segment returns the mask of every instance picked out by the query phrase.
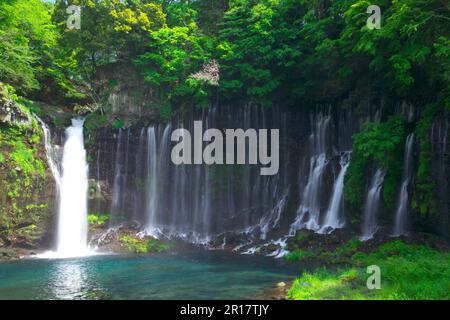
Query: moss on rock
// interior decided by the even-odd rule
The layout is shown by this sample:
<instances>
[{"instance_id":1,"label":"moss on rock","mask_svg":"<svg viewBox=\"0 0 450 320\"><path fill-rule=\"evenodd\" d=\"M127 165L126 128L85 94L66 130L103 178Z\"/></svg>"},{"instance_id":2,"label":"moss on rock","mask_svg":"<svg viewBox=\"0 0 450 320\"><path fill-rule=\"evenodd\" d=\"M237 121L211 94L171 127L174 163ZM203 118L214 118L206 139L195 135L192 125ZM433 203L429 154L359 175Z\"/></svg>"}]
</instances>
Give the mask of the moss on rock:
<instances>
[{"instance_id":1,"label":"moss on rock","mask_svg":"<svg viewBox=\"0 0 450 320\"><path fill-rule=\"evenodd\" d=\"M9 108L9 113L14 115L3 117L0 123L0 152L1 156L0 167L0 237L2 241L1 246L28 247L34 247L45 232L45 224L49 211L45 196L46 190L45 186L47 178L46 171L46 161L42 139L42 131L37 122L26 107L17 102L18 98L8 87L0 83L1 110L6 112L4 108ZM21 114L20 121L16 114ZM15 108L15 111L10 111Z\"/></svg>"}]
</instances>

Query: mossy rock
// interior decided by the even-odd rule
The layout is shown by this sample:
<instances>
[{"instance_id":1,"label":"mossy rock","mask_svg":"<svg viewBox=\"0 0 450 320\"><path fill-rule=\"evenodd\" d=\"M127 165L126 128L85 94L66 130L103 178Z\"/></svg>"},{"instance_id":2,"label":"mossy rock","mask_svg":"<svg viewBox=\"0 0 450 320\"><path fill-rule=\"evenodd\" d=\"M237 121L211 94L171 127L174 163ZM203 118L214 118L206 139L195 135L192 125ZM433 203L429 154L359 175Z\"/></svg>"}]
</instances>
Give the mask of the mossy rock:
<instances>
[{"instance_id":1,"label":"mossy rock","mask_svg":"<svg viewBox=\"0 0 450 320\"><path fill-rule=\"evenodd\" d=\"M294 237L290 238L287 243L287 247L289 251L293 251L306 246L312 237L314 237L314 233L312 231L303 229L301 230L297 230Z\"/></svg>"},{"instance_id":2,"label":"mossy rock","mask_svg":"<svg viewBox=\"0 0 450 320\"><path fill-rule=\"evenodd\" d=\"M280 245L276 244L268 244L268 245L258 248L257 253L263 255L268 255L273 253L281 249Z\"/></svg>"},{"instance_id":3,"label":"mossy rock","mask_svg":"<svg viewBox=\"0 0 450 320\"><path fill-rule=\"evenodd\" d=\"M7 259L7 260L12 259L16 259L19 257L19 253L15 250L12 248L0 248L0 258Z\"/></svg>"}]
</instances>

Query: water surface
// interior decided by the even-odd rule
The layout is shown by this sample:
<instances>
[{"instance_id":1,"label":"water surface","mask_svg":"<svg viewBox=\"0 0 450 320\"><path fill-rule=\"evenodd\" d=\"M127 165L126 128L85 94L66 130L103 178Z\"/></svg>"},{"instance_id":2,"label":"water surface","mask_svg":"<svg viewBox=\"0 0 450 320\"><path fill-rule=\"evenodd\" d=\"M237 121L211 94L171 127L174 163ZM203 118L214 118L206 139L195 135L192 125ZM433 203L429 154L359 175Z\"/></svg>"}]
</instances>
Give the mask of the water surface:
<instances>
[{"instance_id":1,"label":"water surface","mask_svg":"<svg viewBox=\"0 0 450 320\"><path fill-rule=\"evenodd\" d=\"M271 258L239 255L218 251L195 251L173 254L138 256L98 256L83 258L52 260L27 260L15 262L0 263L0 299L255 299L264 297L264 293L278 282L290 280L299 275L298 267L286 265L281 261Z\"/></svg>"}]
</instances>

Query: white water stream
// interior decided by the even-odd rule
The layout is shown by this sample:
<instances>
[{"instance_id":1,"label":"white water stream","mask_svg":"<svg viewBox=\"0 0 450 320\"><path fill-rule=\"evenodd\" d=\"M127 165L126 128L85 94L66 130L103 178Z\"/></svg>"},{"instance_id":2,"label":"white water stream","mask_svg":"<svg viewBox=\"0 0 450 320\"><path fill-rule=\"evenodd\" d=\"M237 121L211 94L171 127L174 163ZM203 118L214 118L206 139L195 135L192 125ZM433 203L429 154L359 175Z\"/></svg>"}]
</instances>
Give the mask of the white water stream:
<instances>
[{"instance_id":1,"label":"white water stream","mask_svg":"<svg viewBox=\"0 0 450 320\"><path fill-rule=\"evenodd\" d=\"M59 201L57 241L56 251L47 252L38 256L44 258L64 258L85 256L92 254L87 243L87 229L88 231L87 216L88 182L88 166L86 160L86 151L84 147L83 127L84 119L73 119L70 127L66 129L66 138L64 146L61 166L62 172L58 169L52 150L54 150L50 140L50 132L47 126L40 120L43 129L48 160L57 185Z\"/></svg>"}]
</instances>

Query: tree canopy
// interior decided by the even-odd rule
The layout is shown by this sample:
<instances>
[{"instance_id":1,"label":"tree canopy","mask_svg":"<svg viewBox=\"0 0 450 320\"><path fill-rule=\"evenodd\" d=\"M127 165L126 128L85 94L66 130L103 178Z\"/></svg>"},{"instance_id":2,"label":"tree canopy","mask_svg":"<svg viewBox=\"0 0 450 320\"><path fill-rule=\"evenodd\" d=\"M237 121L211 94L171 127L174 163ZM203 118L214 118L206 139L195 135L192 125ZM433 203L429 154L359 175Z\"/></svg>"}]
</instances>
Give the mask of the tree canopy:
<instances>
[{"instance_id":1,"label":"tree canopy","mask_svg":"<svg viewBox=\"0 0 450 320\"><path fill-rule=\"evenodd\" d=\"M444 0L430 0L378 1L381 11L381 29L370 30L367 25L369 1L353 0L334 1L326 0L206 0L184 1L154 0L58 0L54 3L37 0L4 0L0 5L0 37L3 43L0 53L0 77L24 93L32 91L44 97L51 92L67 97L77 97L77 93L93 85L98 67L123 62L133 64L138 67L144 80L164 93L167 99L207 97L216 91L190 77L212 59L218 60L221 71L219 95L225 99L245 99L269 105L279 100L294 105L300 101L328 102L358 97L389 96L396 100L406 99L423 102L437 101L449 105L449 57L450 53L449 26L449 4ZM67 7L72 4L82 7L81 30L67 28Z\"/></svg>"}]
</instances>

